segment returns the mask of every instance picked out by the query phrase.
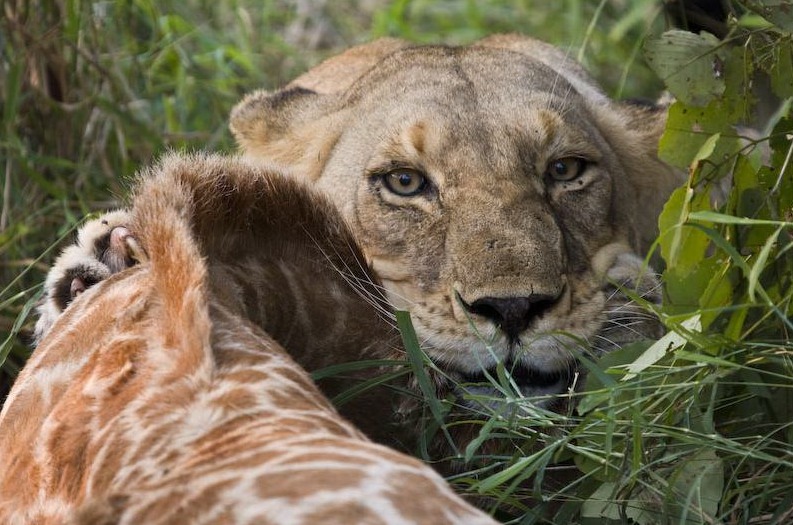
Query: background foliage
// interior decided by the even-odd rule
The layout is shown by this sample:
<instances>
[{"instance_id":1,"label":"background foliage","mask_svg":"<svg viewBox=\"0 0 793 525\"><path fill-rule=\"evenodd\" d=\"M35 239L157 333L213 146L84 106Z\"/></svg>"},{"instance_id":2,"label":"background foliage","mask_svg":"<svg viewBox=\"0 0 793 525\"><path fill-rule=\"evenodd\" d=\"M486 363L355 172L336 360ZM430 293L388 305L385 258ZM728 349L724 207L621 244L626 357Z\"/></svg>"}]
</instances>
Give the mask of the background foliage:
<instances>
[{"instance_id":1,"label":"background foliage","mask_svg":"<svg viewBox=\"0 0 793 525\"><path fill-rule=\"evenodd\" d=\"M577 55L612 96L655 98L665 85L676 98L659 152L665 160L690 173L689 183L672 196L661 218L662 234L657 245L665 261L665 304L658 312L671 332L661 341L633 345L587 365L591 377L576 412L549 414L516 397L512 415L488 414L477 441L460 455L489 466L454 479L459 489L492 497L496 513L513 522L600 523L784 523L793 522L793 352L791 315L793 290L793 190L791 97L793 93L793 7L780 0L740 0L729 20L695 20L710 33L674 32L659 0L540 1L318 0L161 0L5 0L0 29L2 207L0 221L0 400L27 355L28 314L60 238L68 240L83 215L115 206L135 170L168 148L233 149L225 121L229 110L247 90L280 85L320 59L350 45L388 34L423 42L465 43L492 32L520 31L554 43ZM505 456L487 457L477 446L489 439L505 440L514 452ZM552 487L542 481L560 470L573 474Z\"/></svg>"}]
</instances>

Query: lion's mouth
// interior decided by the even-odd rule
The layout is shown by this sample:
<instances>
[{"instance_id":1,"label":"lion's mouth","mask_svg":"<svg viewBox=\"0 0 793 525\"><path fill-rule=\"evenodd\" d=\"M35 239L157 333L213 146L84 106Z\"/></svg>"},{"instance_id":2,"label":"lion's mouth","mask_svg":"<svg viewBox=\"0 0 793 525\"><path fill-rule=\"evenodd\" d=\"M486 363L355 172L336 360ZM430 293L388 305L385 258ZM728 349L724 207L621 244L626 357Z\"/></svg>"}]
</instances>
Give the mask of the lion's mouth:
<instances>
[{"instance_id":1,"label":"lion's mouth","mask_svg":"<svg viewBox=\"0 0 793 525\"><path fill-rule=\"evenodd\" d=\"M574 388L577 375L575 366L554 370L543 370L523 364L518 364L511 366L506 366L501 374L494 368L473 373L460 374L456 387L457 395L465 400L477 399L490 402L505 398L510 393L527 398L533 398L534 404L545 405L550 403L554 397L567 393Z\"/></svg>"}]
</instances>

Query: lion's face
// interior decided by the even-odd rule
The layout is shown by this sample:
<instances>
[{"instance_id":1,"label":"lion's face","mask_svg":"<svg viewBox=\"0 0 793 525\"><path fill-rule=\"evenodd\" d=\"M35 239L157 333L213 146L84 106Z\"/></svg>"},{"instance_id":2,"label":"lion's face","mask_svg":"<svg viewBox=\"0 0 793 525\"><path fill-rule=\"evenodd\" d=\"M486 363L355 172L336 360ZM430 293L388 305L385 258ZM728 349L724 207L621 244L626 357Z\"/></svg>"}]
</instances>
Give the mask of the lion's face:
<instances>
[{"instance_id":1,"label":"lion's face","mask_svg":"<svg viewBox=\"0 0 793 525\"><path fill-rule=\"evenodd\" d=\"M387 42L383 53L348 53L317 68L280 93L250 95L234 112L231 125L246 152L290 163L297 174L308 178L333 199L350 224L395 308L408 309L426 351L453 379L475 380L502 360L526 395L563 392L568 386L576 347L602 330L606 315L605 276L621 254L643 250L654 234L655 215L674 181L674 174L654 158L658 116L650 112L618 106L602 95L575 63L551 47L519 37L498 37L469 48L426 47L397 49L405 44Z\"/></svg>"}]
</instances>

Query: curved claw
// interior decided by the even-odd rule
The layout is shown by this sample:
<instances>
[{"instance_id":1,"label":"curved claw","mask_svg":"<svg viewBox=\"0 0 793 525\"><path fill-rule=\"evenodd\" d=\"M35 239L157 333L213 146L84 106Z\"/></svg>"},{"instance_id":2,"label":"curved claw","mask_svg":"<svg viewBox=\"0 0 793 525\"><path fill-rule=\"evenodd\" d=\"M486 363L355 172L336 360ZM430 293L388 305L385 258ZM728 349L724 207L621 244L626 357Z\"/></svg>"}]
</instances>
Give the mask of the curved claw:
<instances>
[{"instance_id":1,"label":"curved claw","mask_svg":"<svg viewBox=\"0 0 793 525\"><path fill-rule=\"evenodd\" d=\"M71 280L70 286L70 295L71 299L73 299L80 294L84 292L87 288L85 281L80 277L76 277Z\"/></svg>"},{"instance_id":2,"label":"curved claw","mask_svg":"<svg viewBox=\"0 0 793 525\"><path fill-rule=\"evenodd\" d=\"M148 262L148 256L146 253L137 241L132 235L128 235L125 239L126 244L130 257L135 261L140 264Z\"/></svg>"}]
</instances>

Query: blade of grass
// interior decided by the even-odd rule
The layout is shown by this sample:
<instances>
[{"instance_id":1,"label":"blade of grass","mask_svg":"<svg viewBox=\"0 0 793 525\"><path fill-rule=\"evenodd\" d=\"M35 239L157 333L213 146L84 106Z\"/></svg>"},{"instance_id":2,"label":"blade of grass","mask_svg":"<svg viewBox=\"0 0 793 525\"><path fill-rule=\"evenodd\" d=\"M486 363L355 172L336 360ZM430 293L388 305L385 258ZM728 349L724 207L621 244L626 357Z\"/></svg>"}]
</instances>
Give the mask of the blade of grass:
<instances>
[{"instance_id":1,"label":"blade of grass","mask_svg":"<svg viewBox=\"0 0 793 525\"><path fill-rule=\"evenodd\" d=\"M38 297L34 296L25 303L22 310L16 319L8 335L0 347L0 367L2 367L6 360L13 346L14 339L21 329L30 312L36 305L38 301Z\"/></svg>"},{"instance_id":2,"label":"blade of grass","mask_svg":"<svg viewBox=\"0 0 793 525\"><path fill-rule=\"evenodd\" d=\"M425 368L426 362L430 360L421 349L419 342L411 321L409 312L398 310L395 314L396 320L411 367L412 371L432 415L436 423L444 434L448 442L454 449L456 454L459 455L456 445L444 423L443 410Z\"/></svg>"},{"instance_id":3,"label":"blade of grass","mask_svg":"<svg viewBox=\"0 0 793 525\"><path fill-rule=\"evenodd\" d=\"M335 406L339 407L343 405L371 389L383 385L385 385L396 379L403 376L409 372L406 370L399 370L399 371L383 374L359 383L334 397L332 401Z\"/></svg>"},{"instance_id":4,"label":"blade of grass","mask_svg":"<svg viewBox=\"0 0 793 525\"><path fill-rule=\"evenodd\" d=\"M311 373L312 379L316 381L329 377L340 375L351 372L356 371L374 368L388 368L407 365L406 361L396 360L363 360L358 361L336 364L315 371Z\"/></svg>"}]
</instances>

